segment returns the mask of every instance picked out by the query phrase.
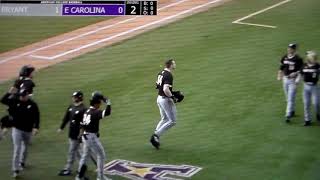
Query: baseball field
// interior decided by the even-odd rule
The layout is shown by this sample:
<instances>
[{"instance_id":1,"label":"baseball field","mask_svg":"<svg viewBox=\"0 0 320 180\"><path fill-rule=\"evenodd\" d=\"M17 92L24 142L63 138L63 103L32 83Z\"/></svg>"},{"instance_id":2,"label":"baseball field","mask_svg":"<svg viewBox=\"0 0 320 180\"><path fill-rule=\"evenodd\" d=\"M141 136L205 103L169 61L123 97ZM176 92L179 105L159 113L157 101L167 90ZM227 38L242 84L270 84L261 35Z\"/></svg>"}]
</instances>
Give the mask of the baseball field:
<instances>
[{"instance_id":1,"label":"baseball field","mask_svg":"<svg viewBox=\"0 0 320 180\"><path fill-rule=\"evenodd\" d=\"M303 111L301 83L298 90L296 116L290 125L284 123L285 100L281 82L276 80L280 57L286 52L287 45L292 42L299 43L299 52L303 57L307 50L315 50L320 54L320 0L229 0L219 2L219 5L190 14L164 24L161 21L158 27L141 29L141 33L131 32L134 34L109 44L104 42L87 51L67 54L65 59L54 59L64 53L57 47L38 53L39 60L17 59L21 63L32 64L36 61L41 68L36 72L34 80L37 86L34 93L34 99L38 102L41 113L40 133L33 138L27 163L28 167L23 173L21 179L30 180L67 180L75 177L60 177L56 175L65 164L68 148L67 127L61 135L56 133L66 108L70 102L70 95L75 90L83 90L87 105L91 91L100 90L112 100L113 110L112 115L101 122L100 127L101 141L106 150L107 160L123 159L143 163L180 165L184 164L202 167L200 171L191 178L195 180L254 180L258 179L273 180L320 180L320 123L316 122L312 127L303 127ZM55 41L60 35L72 35L72 31L82 28L100 28L96 24L117 21L117 17L109 19L101 17L55 17L0 17L0 51L5 57L38 45L31 43ZM177 105L178 115L177 125L162 137L161 149L157 151L149 144L149 139L159 118L159 112L156 102L157 93L155 89L156 76L167 58L174 58L178 66L174 73L174 88L184 92L185 100ZM0 142L0 180L11 179L11 168L12 146L10 135ZM0 95L4 94L13 83L13 77L0 82ZM3 64L0 57L0 67L6 67L6 72L15 67L13 59ZM94 166L89 163L89 177L95 177ZM6 107L0 105L0 116L6 114ZM197 3L210 3L210 0L202 0ZM119 176L110 176L114 179L125 179ZM130 27L135 25L128 23L120 24ZM179 1L175 1L165 1L165 5ZM176 8L174 14L179 14L180 10ZM125 29L118 29L117 33L121 33ZM178 5L182 7L188 1ZM182 12L191 12L183 8ZM66 48L74 44L65 44Z\"/></svg>"}]
</instances>

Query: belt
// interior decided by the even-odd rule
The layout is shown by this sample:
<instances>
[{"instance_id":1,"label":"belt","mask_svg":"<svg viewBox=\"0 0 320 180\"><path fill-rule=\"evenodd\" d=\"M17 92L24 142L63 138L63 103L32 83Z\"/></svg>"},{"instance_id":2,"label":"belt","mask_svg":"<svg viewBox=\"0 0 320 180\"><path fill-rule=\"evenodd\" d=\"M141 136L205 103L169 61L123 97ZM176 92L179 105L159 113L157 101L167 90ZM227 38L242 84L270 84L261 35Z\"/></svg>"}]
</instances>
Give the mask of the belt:
<instances>
[{"instance_id":1,"label":"belt","mask_svg":"<svg viewBox=\"0 0 320 180\"><path fill-rule=\"evenodd\" d=\"M296 79L296 77L283 76L288 79Z\"/></svg>"},{"instance_id":2,"label":"belt","mask_svg":"<svg viewBox=\"0 0 320 180\"><path fill-rule=\"evenodd\" d=\"M305 82L306 85L313 86L315 86L318 85L312 82Z\"/></svg>"},{"instance_id":3,"label":"belt","mask_svg":"<svg viewBox=\"0 0 320 180\"><path fill-rule=\"evenodd\" d=\"M87 135L92 134L96 135L99 139L100 135L99 133L98 133L84 132L83 135L84 139L87 140Z\"/></svg>"}]
</instances>

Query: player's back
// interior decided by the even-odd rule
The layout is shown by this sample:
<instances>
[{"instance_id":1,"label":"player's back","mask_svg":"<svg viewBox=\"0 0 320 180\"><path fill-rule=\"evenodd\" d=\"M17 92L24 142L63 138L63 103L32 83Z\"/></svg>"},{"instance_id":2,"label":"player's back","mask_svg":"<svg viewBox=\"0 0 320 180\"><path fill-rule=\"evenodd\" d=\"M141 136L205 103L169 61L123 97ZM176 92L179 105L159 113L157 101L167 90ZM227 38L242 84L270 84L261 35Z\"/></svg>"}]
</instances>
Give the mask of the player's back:
<instances>
[{"instance_id":1,"label":"player's back","mask_svg":"<svg viewBox=\"0 0 320 180\"><path fill-rule=\"evenodd\" d=\"M94 133L98 133L99 131L99 122L103 117L103 111L102 111L91 106L84 114L83 119L81 123L82 126L86 133L87 132Z\"/></svg>"}]
</instances>

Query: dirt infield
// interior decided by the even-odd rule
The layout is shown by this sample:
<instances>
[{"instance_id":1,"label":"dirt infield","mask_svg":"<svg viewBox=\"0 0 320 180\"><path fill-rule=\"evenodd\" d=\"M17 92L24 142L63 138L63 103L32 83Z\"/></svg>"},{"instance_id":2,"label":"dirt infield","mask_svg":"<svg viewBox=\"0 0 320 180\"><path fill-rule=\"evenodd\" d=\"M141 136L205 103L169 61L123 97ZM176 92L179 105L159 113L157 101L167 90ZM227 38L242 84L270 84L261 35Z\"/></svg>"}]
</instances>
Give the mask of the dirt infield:
<instances>
[{"instance_id":1,"label":"dirt infield","mask_svg":"<svg viewBox=\"0 0 320 180\"><path fill-rule=\"evenodd\" d=\"M159 0L160 3L157 16L129 16L119 17L104 21L60 35L20 48L0 54L0 83L15 77L17 74L21 66L27 64L32 64L38 69L46 67L60 62L65 61L86 53L121 41L150 30L167 24L185 17L208 9L214 6L220 5L228 0Z\"/></svg>"}]
</instances>

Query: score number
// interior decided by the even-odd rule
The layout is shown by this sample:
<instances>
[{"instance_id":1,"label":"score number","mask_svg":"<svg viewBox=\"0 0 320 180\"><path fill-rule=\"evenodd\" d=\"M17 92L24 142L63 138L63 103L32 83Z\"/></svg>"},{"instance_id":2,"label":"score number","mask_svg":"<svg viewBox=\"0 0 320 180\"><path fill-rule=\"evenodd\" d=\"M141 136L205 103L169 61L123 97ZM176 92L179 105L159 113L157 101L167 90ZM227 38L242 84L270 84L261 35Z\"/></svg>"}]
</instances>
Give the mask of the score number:
<instances>
[{"instance_id":1,"label":"score number","mask_svg":"<svg viewBox=\"0 0 320 180\"><path fill-rule=\"evenodd\" d=\"M140 12L140 5L141 1L126 1L126 13L124 14L129 15L141 15Z\"/></svg>"}]
</instances>

